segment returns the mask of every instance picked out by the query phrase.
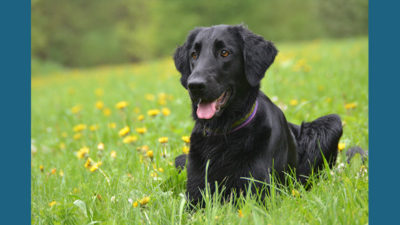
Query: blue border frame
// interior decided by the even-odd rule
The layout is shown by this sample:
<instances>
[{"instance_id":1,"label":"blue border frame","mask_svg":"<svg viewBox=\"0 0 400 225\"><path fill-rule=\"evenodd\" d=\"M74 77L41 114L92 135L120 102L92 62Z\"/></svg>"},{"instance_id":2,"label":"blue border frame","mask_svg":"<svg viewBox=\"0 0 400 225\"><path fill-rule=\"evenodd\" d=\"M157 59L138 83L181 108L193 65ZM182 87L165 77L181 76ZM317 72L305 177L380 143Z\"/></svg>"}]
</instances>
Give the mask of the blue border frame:
<instances>
[{"instance_id":1,"label":"blue border frame","mask_svg":"<svg viewBox=\"0 0 400 225\"><path fill-rule=\"evenodd\" d=\"M399 130L400 126L399 118L400 114L399 100L400 80L400 73L398 68L400 64L400 59L399 55L400 51L400 12L400 1L371 1L369 3L369 98L369 128L370 140L369 147L370 151L369 196L369 206L370 224L399 224L399 206L400 202L399 183L400 148L398 142L400 138L400 134Z\"/></svg>"},{"instance_id":2,"label":"blue border frame","mask_svg":"<svg viewBox=\"0 0 400 225\"><path fill-rule=\"evenodd\" d=\"M0 118L2 118L1 141L1 161L0 165L1 177L1 215L0 220L2 224L30 224L31 213L30 209L31 191L30 186L31 182L30 169L30 144L31 128L30 123L31 119L30 114L30 93L31 89L30 80L31 58L30 47L30 43L31 32L30 28L31 2L27 0L22 1L8 1L2 2L0 10L0 30L1 28L0 43L1 86L0 90L1 102Z\"/></svg>"}]
</instances>

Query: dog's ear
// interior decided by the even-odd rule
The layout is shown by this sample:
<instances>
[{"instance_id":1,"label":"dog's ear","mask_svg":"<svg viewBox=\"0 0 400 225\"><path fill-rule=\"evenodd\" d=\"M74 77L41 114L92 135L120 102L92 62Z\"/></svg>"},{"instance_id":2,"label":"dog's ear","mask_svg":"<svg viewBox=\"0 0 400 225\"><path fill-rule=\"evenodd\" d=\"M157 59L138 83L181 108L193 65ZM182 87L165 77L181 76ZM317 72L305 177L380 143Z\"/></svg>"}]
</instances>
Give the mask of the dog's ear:
<instances>
[{"instance_id":1,"label":"dog's ear","mask_svg":"<svg viewBox=\"0 0 400 225\"><path fill-rule=\"evenodd\" d=\"M266 40L262 37L253 33L246 28L242 26L238 26L239 32L241 36L243 43L243 49L244 69L246 77L250 85L254 87L258 85L264 76L266 71L273 62L277 54L277 50L272 42Z\"/></svg>"},{"instance_id":2,"label":"dog's ear","mask_svg":"<svg viewBox=\"0 0 400 225\"><path fill-rule=\"evenodd\" d=\"M176 69L181 73L181 83L187 90L187 80L191 72L190 66L189 55L189 51L197 34L198 34L201 29L202 28L196 28L190 32L185 43L177 48L174 54L174 60Z\"/></svg>"}]
</instances>

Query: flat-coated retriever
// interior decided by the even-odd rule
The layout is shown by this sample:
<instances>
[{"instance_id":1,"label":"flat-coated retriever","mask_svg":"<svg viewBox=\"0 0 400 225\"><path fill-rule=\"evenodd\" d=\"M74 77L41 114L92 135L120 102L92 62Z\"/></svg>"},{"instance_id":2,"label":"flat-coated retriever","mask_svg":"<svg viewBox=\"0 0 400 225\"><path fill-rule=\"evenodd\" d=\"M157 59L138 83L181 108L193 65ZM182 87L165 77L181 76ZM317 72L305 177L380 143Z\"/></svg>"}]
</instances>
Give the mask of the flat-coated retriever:
<instances>
[{"instance_id":1,"label":"flat-coated retriever","mask_svg":"<svg viewBox=\"0 0 400 225\"><path fill-rule=\"evenodd\" d=\"M218 25L218 26L196 28L190 32L185 43L176 49L174 56L175 66L181 74L181 83L188 90L192 103L193 116L195 123L190 140L190 151L188 155L181 155L176 158L175 163L176 167L181 168L187 167L187 196L194 205L202 198L201 191L205 189L205 175L207 169L207 178L211 193L215 191L215 183L225 187L224 198L229 197L233 193L246 192L250 177L256 180L269 183L273 171L279 181L284 180L285 173L295 169L298 181L305 183L312 170L316 171L323 167L324 163L321 151L331 167L335 164L338 151L338 142L342 134L342 124L339 115L328 115L317 119L311 122L303 122L300 126L288 123L283 113L265 94L260 91L260 82L269 66L273 63L278 50L271 42L253 33L243 26ZM261 182L256 182L251 191L261 190Z\"/></svg>"}]
</instances>

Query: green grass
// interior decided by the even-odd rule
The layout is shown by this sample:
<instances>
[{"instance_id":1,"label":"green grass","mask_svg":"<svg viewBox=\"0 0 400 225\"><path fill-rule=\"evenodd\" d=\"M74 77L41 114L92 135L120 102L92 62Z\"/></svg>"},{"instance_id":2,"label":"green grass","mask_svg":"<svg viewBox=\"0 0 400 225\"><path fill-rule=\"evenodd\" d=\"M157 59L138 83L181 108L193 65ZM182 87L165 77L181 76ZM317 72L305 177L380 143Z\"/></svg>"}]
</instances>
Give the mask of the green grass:
<instances>
[{"instance_id":1,"label":"green grass","mask_svg":"<svg viewBox=\"0 0 400 225\"><path fill-rule=\"evenodd\" d=\"M180 137L190 135L193 122L190 116L190 103L185 89L180 86L179 77L170 59L162 60L135 65L106 66L83 70L60 70L49 76L33 76L32 81L32 204L32 224L206 224L368 224L368 165L365 166L366 173L359 172L364 168L359 157L350 165L345 165L345 152L350 146L358 145L365 149L368 145L368 59L367 38L333 41L324 40L309 42L276 44L280 52L275 64L268 70L261 89L283 109L288 120L295 123L312 120L329 113L338 113L345 123L342 141L347 146L339 155L337 166L344 162L344 167L324 170L319 178L313 177L313 188L308 191L293 182L287 187L273 186L272 190L279 187L280 193L273 191L264 206L250 196L241 197L236 204L229 203L223 204L217 203L207 204L205 208L191 211L186 208L186 203L182 195L185 191L186 172L178 174L171 164L185 144ZM99 170L91 172L84 167L86 159L79 159L75 153L85 145L90 149L89 156L95 161L103 161ZM125 144L117 133L125 126L129 126L132 134L139 139L133 144ZM161 109L165 106L171 111L170 115L147 116L147 111L151 109ZM154 157L151 161L144 151L137 151L137 147L147 144L154 153ZM84 124L88 127L80 132L82 138L75 140L73 128L78 124ZM112 113L108 116L94 106L97 101L101 101ZM129 199L134 202L148 196L151 200L145 205L133 207ZM123 110L116 109L115 104L120 101L126 101L130 104ZM147 127L147 132L141 135L134 130L139 127ZM158 138L164 136L169 138L166 144L159 143ZM73 113L72 108L78 105L82 109L77 113ZM104 150L97 150L97 144L104 143ZM99 128L92 132L89 127L96 124ZM118 154L115 159L110 156L112 150ZM140 114L145 115L143 122L137 119ZM108 123L115 123L117 128L110 128ZM160 105L160 98L165 101L167 105ZM57 202L52 207L48 204L53 201ZM160 156L163 151L167 153L166 157ZM352 102L354 107L345 108Z\"/></svg>"}]
</instances>

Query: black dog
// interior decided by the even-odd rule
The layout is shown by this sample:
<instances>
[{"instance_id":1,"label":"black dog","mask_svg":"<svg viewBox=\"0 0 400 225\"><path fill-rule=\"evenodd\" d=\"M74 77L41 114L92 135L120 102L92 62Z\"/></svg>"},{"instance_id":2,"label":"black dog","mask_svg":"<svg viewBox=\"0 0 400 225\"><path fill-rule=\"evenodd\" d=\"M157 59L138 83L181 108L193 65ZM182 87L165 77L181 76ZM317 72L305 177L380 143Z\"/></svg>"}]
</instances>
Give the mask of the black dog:
<instances>
[{"instance_id":1,"label":"black dog","mask_svg":"<svg viewBox=\"0 0 400 225\"><path fill-rule=\"evenodd\" d=\"M243 26L217 25L219 26L197 28L190 32L186 42L176 49L174 56L176 68L181 74L181 83L189 92L192 101L193 117L196 123L191 135L190 154L176 157L176 167L183 168L187 161L187 196L195 204L202 198L201 191L205 189L205 175L207 169L207 177L211 193L215 192L215 183L225 186L224 197L228 197L233 193L245 193L249 180L245 177L250 177L263 182L269 183L273 170L279 180L284 180L284 173L295 169L298 178L302 184L306 182L313 169L319 170L324 165L321 151L331 167L336 161L338 142L342 134L342 124L338 115L328 115L308 123L303 123L299 126L287 122L283 112L275 105L259 90L260 82L269 66L273 63L277 50L272 43L253 33ZM260 182L256 182L252 192L261 187Z\"/></svg>"}]
</instances>

